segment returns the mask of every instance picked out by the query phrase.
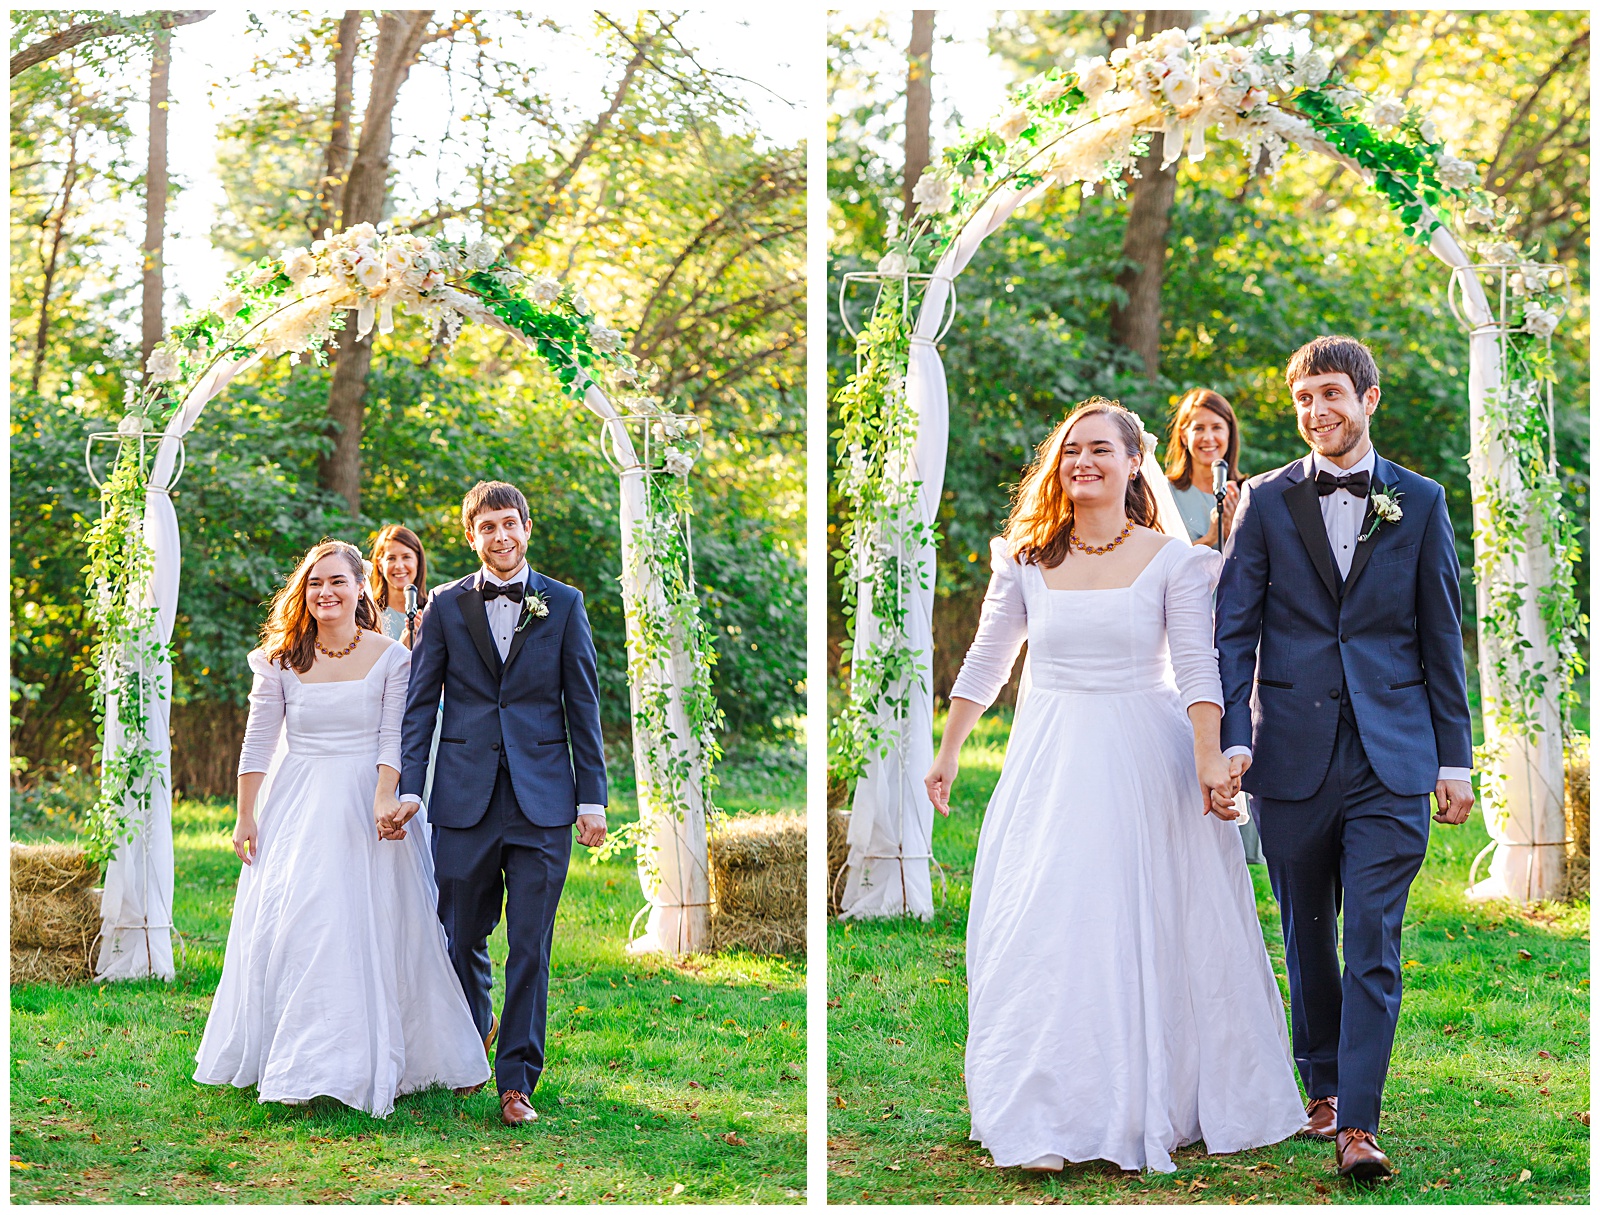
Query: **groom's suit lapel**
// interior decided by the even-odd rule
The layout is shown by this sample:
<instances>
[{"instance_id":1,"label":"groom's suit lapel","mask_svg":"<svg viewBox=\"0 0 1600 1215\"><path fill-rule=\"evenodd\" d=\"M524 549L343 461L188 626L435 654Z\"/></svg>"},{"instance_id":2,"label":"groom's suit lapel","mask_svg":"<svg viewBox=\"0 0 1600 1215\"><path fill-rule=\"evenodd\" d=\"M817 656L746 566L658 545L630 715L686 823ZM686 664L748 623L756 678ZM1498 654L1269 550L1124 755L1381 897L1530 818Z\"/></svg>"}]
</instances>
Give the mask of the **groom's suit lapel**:
<instances>
[{"instance_id":1,"label":"groom's suit lapel","mask_svg":"<svg viewBox=\"0 0 1600 1215\"><path fill-rule=\"evenodd\" d=\"M519 627L512 637L505 664L507 668L513 663L530 634L538 627L540 618L524 619L519 615ZM544 578L529 567L527 577L523 613L528 612L532 595L544 593Z\"/></svg>"},{"instance_id":2,"label":"groom's suit lapel","mask_svg":"<svg viewBox=\"0 0 1600 1215\"><path fill-rule=\"evenodd\" d=\"M480 586L482 575L481 571L465 582L457 599L467 630L487 668L498 681L504 670L490 632Z\"/></svg>"},{"instance_id":3,"label":"groom's suit lapel","mask_svg":"<svg viewBox=\"0 0 1600 1215\"><path fill-rule=\"evenodd\" d=\"M1313 461L1309 455L1298 464L1299 478L1290 473L1291 484L1284 490L1283 498L1314 566L1336 604L1341 598L1340 579L1321 511L1315 482L1312 475Z\"/></svg>"},{"instance_id":4,"label":"groom's suit lapel","mask_svg":"<svg viewBox=\"0 0 1600 1215\"><path fill-rule=\"evenodd\" d=\"M1344 582L1344 593L1348 595L1354 583L1370 559L1382 529L1373 529L1376 515L1372 496L1387 489L1392 490L1396 481L1395 470L1381 457L1376 457L1372 474L1371 491L1366 501L1366 509L1349 573ZM1367 536L1366 540L1360 541L1359 536Z\"/></svg>"}]
</instances>

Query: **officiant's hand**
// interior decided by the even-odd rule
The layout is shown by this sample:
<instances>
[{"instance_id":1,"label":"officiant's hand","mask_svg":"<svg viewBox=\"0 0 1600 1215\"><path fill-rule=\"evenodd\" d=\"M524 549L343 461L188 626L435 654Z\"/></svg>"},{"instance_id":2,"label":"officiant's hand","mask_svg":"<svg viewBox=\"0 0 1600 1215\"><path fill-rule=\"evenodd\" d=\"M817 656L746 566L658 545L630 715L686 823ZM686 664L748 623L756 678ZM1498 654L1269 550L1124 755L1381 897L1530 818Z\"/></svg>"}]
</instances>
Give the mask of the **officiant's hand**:
<instances>
[{"instance_id":1,"label":"officiant's hand","mask_svg":"<svg viewBox=\"0 0 1600 1215\"><path fill-rule=\"evenodd\" d=\"M1440 780L1436 783L1435 794L1438 809L1434 816L1435 821L1447 825L1459 825L1465 822L1475 801L1470 781L1450 780Z\"/></svg>"},{"instance_id":2,"label":"officiant's hand","mask_svg":"<svg viewBox=\"0 0 1600 1215\"><path fill-rule=\"evenodd\" d=\"M602 816L586 814L577 817L578 844L589 847L598 847L604 843L607 833L606 821Z\"/></svg>"}]
</instances>

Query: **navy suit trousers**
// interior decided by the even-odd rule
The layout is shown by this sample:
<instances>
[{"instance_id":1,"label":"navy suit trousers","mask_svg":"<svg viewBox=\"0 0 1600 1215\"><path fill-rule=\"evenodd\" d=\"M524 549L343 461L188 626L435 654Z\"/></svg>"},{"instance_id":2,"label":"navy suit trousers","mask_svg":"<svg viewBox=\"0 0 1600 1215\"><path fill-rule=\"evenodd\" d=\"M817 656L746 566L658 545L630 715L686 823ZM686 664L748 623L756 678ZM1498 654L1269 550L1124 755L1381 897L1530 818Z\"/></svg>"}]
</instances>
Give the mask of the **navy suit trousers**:
<instances>
[{"instance_id":1,"label":"navy suit trousers","mask_svg":"<svg viewBox=\"0 0 1600 1215\"><path fill-rule=\"evenodd\" d=\"M1399 796L1388 791L1372 769L1356 729L1341 715L1328 774L1314 796L1297 802L1255 797L1256 815L1272 887L1281 910L1291 1001L1292 1040L1296 1063L1308 1098L1338 1096L1338 1125L1377 1132L1382 1094L1401 1002L1401 931L1409 887L1422 865L1429 837L1429 796ZM1338 949L1338 922L1342 901L1344 954L1342 974Z\"/></svg>"},{"instance_id":2,"label":"navy suit trousers","mask_svg":"<svg viewBox=\"0 0 1600 1215\"><path fill-rule=\"evenodd\" d=\"M498 770L489 808L480 820L469 829L432 826L439 916L446 933L448 954L462 984L480 1035L486 1037L492 1024L491 967L486 941L499 924L503 903L509 946L495 1066L496 1088L532 1094L543 1068L550 962L556 911L570 862L572 827L537 827L520 810L504 764Z\"/></svg>"}]
</instances>

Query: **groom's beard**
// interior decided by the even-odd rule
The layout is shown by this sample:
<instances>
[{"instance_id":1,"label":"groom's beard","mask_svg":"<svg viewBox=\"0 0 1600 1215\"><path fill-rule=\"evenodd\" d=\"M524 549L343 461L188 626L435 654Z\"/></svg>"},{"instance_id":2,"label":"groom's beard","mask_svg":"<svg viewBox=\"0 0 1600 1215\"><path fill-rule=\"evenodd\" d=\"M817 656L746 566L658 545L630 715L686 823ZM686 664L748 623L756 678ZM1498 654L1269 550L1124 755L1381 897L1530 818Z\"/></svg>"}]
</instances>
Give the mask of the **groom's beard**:
<instances>
[{"instance_id":1,"label":"groom's beard","mask_svg":"<svg viewBox=\"0 0 1600 1215\"><path fill-rule=\"evenodd\" d=\"M1314 452L1330 459L1344 456L1361 444L1368 434L1364 414L1360 421L1346 418L1338 429L1319 438L1314 435L1307 424L1297 418L1297 428L1302 438Z\"/></svg>"}]
</instances>

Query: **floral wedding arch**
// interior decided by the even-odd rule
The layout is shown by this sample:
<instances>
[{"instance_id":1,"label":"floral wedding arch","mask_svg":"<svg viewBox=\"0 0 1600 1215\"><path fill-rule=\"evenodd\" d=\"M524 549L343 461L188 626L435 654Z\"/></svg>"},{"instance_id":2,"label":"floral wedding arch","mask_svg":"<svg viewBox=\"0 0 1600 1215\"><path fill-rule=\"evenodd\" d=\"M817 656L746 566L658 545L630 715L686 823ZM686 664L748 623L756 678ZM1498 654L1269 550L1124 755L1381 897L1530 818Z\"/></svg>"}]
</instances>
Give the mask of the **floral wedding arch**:
<instances>
[{"instance_id":1,"label":"floral wedding arch","mask_svg":"<svg viewBox=\"0 0 1600 1215\"><path fill-rule=\"evenodd\" d=\"M1274 25L1249 47L1193 40L1179 28L1021 85L992 125L964 135L916 184L917 212L872 274L846 276L851 279L878 283L877 302L857 338L857 369L838 395L837 487L849 508L835 556L850 634L850 694L831 734L834 773L855 781L842 907L844 917L931 916L932 811L920 782L932 759L932 617L940 503L948 434L948 398L938 343L954 304L954 279L1016 208L1059 186L1122 190L1121 178L1162 132L1165 163L1205 157L1207 133L1242 145L1248 162L1274 170L1290 145L1336 160L1384 195L1412 237L1451 268L1450 306L1469 333L1469 404L1480 671L1487 741L1477 757L1494 859L1476 897L1549 898L1561 885L1565 842L1563 743L1582 663L1577 644L1586 626L1575 592L1576 532L1560 503L1553 416L1554 371L1548 345L1567 296L1563 268L1529 262L1503 235L1515 216L1478 185L1478 167L1445 152L1430 118L1390 96L1371 96L1341 80L1306 31ZM1466 242L1470 226L1484 228L1485 239ZM1481 260L1470 260L1462 244L1475 244Z\"/></svg>"},{"instance_id":2,"label":"floral wedding arch","mask_svg":"<svg viewBox=\"0 0 1600 1215\"><path fill-rule=\"evenodd\" d=\"M715 653L694 592L688 525L688 475L700 447L699 420L671 412L644 391L644 368L626 351L622 333L597 320L584 296L547 277L528 278L507 264L493 241L460 242L391 233L363 224L235 273L220 301L181 320L151 356L143 389L128 389L115 462L101 489L102 515L88 534L90 614L97 628L92 673L103 751L101 795L88 828L88 851L106 868L98 978L173 977L170 747L171 639L179 592L180 534L171 490L182 470L183 439L210 400L255 362L287 354L323 364L329 339L354 311L360 337L393 331L395 312L419 314L448 344L469 320L512 334L542 357L564 390L600 419L602 448L621 481L622 577L640 819L628 839L637 846L640 882L652 913L644 935L632 948L688 953L705 948L710 897L706 834L720 721L710 681ZM603 384L609 382L623 403L619 412Z\"/></svg>"}]
</instances>

